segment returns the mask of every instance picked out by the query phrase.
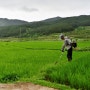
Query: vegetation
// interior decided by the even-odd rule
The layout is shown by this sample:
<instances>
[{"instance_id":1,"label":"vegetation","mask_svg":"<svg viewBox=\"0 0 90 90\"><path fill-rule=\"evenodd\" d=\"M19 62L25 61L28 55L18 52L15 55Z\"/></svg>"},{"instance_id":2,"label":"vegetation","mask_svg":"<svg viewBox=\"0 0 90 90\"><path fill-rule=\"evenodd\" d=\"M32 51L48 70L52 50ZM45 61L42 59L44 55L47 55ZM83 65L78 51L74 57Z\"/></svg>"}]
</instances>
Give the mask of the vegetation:
<instances>
[{"instance_id":1,"label":"vegetation","mask_svg":"<svg viewBox=\"0 0 90 90\"><path fill-rule=\"evenodd\" d=\"M28 22L20 20L14 19L13 21L13 19L1 18L0 19L0 26L8 26L17 25L21 25L28 24Z\"/></svg>"},{"instance_id":2,"label":"vegetation","mask_svg":"<svg viewBox=\"0 0 90 90\"><path fill-rule=\"evenodd\" d=\"M80 88L82 90L90 90L90 74L89 76L90 70L90 65L87 63L90 63L90 62L89 58L90 54L84 54L86 55L82 57L77 59L77 60L70 63L68 63L64 65L59 65L55 67L55 66L51 68L48 69L45 76L45 79L53 82L60 83L68 85L70 85L70 86L75 88L78 89ZM78 54L80 54L79 52Z\"/></svg>"},{"instance_id":3,"label":"vegetation","mask_svg":"<svg viewBox=\"0 0 90 90\"><path fill-rule=\"evenodd\" d=\"M25 23L25 25L20 24L12 26L12 23L10 27L10 25L5 25L7 26L0 27L0 37L32 37L37 35L38 36L45 35L49 35L54 33L58 33L65 32L74 31L77 27L82 26L90 26L90 16L88 15L89 16L84 15L80 15L82 16L72 17L62 18L58 17L45 20L37 22L33 22L27 23L29 22Z\"/></svg>"},{"instance_id":4,"label":"vegetation","mask_svg":"<svg viewBox=\"0 0 90 90\"><path fill-rule=\"evenodd\" d=\"M9 20L5 19L4 22L1 18L0 27L0 75L0 82L4 83L13 82L23 82L21 81L27 82L31 82L41 84L48 86L53 86L51 87L57 88L61 90L75 90L71 88L86 90L90 90L90 64L89 66L90 61L89 59L90 53L89 55L90 49L90 16L82 15L80 16L63 18L59 17L48 19L42 21L36 22L30 22L17 21ZM71 37L71 39L76 38L78 43L78 47L73 51L73 60L72 62L68 62L66 56L66 52L64 52L63 56L60 58L61 53L60 50L62 43L63 42L58 41L60 32L61 33L65 33L64 34ZM57 61L57 64L54 63ZM35 40L37 41L32 41ZM41 41L44 40L46 41Z\"/></svg>"},{"instance_id":5,"label":"vegetation","mask_svg":"<svg viewBox=\"0 0 90 90\"><path fill-rule=\"evenodd\" d=\"M74 38L84 39L87 38L85 39L90 39L90 26L86 26L82 27L79 27L77 28L73 31L65 33L67 35Z\"/></svg>"},{"instance_id":6,"label":"vegetation","mask_svg":"<svg viewBox=\"0 0 90 90\"><path fill-rule=\"evenodd\" d=\"M74 51L73 61L70 63L68 63L66 56L66 51L64 54L61 60L59 60L60 52L60 48L62 44L62 42L58 41L30 41L26 42L0 42L0 78L0 82L5 82L3 83L10 82L23 81L27 82L26 81L30 82L31 81L35 83L43 83L43 85L50 85L52 86L52 84L46 84L50 82L47 82L44 80L48 80L52 82L52 81L58 83L60 84L55 84L54 82L54 86L52 87L58 88L62 89L60 90L65 90L66 87L68 89L66 90L71 90L70 87L65 86L61 86L62 83L70 85L72 87L85 89L89 90L90 89L89 85L89 81L88 81L90 77L89 71L90 67L89 63L90 63L89 57L89 53L87 50L84 54L84 51L83 53L79 51L80 49L84 50L84 48L89 47L90 47L89 45L90 41L80 41L78 47L78 51ZM58 62L55 66L55 63L58 59ZM62 79L60 78L61 76L62 78ZM67 80L69 81L64 81ZM87 79L87 83L86 81Z\"/></svg>"}]
</instances>

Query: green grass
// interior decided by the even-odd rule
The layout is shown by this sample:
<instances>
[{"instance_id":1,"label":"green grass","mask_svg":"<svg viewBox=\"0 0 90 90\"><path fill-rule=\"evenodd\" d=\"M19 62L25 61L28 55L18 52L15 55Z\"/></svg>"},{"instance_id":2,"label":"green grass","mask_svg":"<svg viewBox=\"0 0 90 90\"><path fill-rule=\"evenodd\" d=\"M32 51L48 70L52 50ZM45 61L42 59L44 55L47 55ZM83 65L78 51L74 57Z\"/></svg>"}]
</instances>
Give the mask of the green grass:
<instances>
[{"instance_id":1,"label":"green grass","mask_svg":"<svg viewBox=\"0 0 90 90\"><path fill-rule=\"evenodd\" d=\"M64 86L60 84L48 82L43 79L45 79L46 71L50 70L47 68L53 68L52 70L53 74L54 72L57 73L57 69L62 66L62 68L70 68L70 66L73 72L73 69L72 64L74 67L74 63L76 63L78 64L80 58L81 61L81 58L86 58L85 55L86 55L90 52L85 53L74 51L73 56L73 62L72 62L69 64L66 57L66 52L64 53L62 58L59 61L60 53L61 55L60 49L62 45L62 42L58 41L30 41L26 42L0 42L0 82L6 83L9 82L31 82L40 84L53 87L56 88L58 88L62 90L71 90L71 88L67 86ZM78 42L79 49L82 49L90 46L90 41L82 41ZM54 77L53 76L51 81L56 78L57 76L58 79L58 73L57 75L56 73L56 77ZM56 66L55 63L57 60L58 62L58 64ZM50 74L54 75L51 73L49 71L48 75ZM63 82L63 81L59 83L67 84ZM85 63L81 63L82 67L84 64ZM90 76L88 74L88 72L86 76ZM87 61L89 64L89 59ZM70 86L74 87L73 85ZM78 77L77 74L76 77ZM78 58L77 56L78 54ZM64 75L63 73L62 75ZM54 81L56 82L58 81ZM73 80L72 82L74 82ZM53 67L54 66L56 67ZM62 70L63 72L63 69ZM84 79L84 76L83 77ZM81 86L80 87L81 89Z\"/></svg>"},{"instance_id":2,"label":"green grass","mask_svg":"<svg viewBox=\"0 0 90 90\"><path fill-rule=\"evenodd\" d=\"M48 69L47 70L45 75L45 79L53 82L60 83L64 84L69 85L72 87L79 89L80 88L84 90L90 90L90 67L89 62L90 64L90 59L89 58L90 54L84 53L85 56L81 57L74 61L70 62L69 63L55 66ZM80 54L79 52L78 54Z\"/></svg>"},{"instance_id":3,"label":"green grass","mask_svg":"<svg viewBox=\"0 0 90 90\"><path fill-rule=\"evenodd\" d=\"M90 45L89 47L90 42L88 41L79 41L78 43L78 47L76 51L73 52L73 61L71 62L66 62L65 58L64 57L61 59L62 60L58 62L60 63L55 66L50 67L46 70L45 79L52 82L60 83L64 84L69 85L72 87L76 88L77 89L81 88L81 90L90 90L90 64L89 66L90 60L90 52L89 54L90 50Z\"/></svg>"},{"instance_id":4,"label":"green grass","mask_svg":"<svg viewBox=\"0 0 90 90\"><path fill-rule=\"evenodd\" d=\"M1 42L0 45L0 61L1 61L0 65L1 63L0 68L1 66L0 71L0 75L1 75L0 77L4 77L2 76L6 74L14 73L21 77L21 78L23 77L27 77L31 78L33 75L38 73L40 68L43 68L48 62L48 65L51 61L51 59L53 63L54 62L54 58L58 57L54 55L55 51L56 53L57 51L48 50L49 48L50 47L52 48L52 47L48 45L50 44L46 45L48 44L45 45L45 41L43 44L43 41L40 45L40 42L20 42L22 43L18 42ZM38 50L41 48L47 48L44 50ZM36 50L31 49L33 48ZM41 45L42 47L39 46ZM54 57L51 56L53 55Z\"/></svg>"}]
</instances>

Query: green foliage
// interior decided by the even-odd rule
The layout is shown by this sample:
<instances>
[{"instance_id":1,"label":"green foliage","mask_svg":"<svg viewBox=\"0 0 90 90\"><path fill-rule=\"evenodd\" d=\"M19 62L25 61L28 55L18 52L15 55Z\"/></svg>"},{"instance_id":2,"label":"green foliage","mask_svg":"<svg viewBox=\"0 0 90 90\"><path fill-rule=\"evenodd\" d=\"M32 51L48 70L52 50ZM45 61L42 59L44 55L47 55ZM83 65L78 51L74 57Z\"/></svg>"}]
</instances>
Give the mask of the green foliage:
<instances>
[{"instance_id":1,"label":"green foliage","mask_svg":"<svg viewBox=\"0 0 90 90\"><path fill-rule=\"evenodd\" d=\"M55 66L51 68L47 69L45 76L45 79L53 82L60 83L68 85L70 85L70 86L75 88L78 89L80 88L82 90L89 90L90 88L90 73L89 75L90 71L90 64L89 66L90 61L89 58L90 54L85 52L83 56L83 53L81 53L82 55L82 57L80 57L79 58L80 52L75 52L74 54L76 53L78 56L78 58L75 60L71 62L69 62L65 64ZM74 55L73 58L76 58Z\"/></svg>"},{"instance_id":2,"label":"green foliage","mask_svg":"<svg viewBox=\"0 0 90 90\"><path fill-rule=\"evenodd\" d=\"M19 42L15 42L11 41L13 42L0 42L0 82L5 82L3 83L10 82L23 81L28 82L26 81L30 82L33 81L34 83L37 82L46 82L45 79L55 82L56 86L57 86L56 82L60 84L60 83L65 84L67 84L71 86L72 87L84 89L86 89L88 90L90 84L88 81L90 77L89 72L90 74L90 68L89 62L90 64L89 55L89 51L85 52L78 51L74 51L73 56L73 61L69 63L67 60L66 56L66 52L64 53L62 58L60 59L59 57L61 53L60 51L61 45L62 47L62 42L58 41L37 41ZM90 47L90 44L89 46L90 41L82 41L78 42L78 47L79 49L83 49L87 47ZM55 65L55 62L58 61L58 64ZM66 89L61 89L64 90ZM47 73L46 71L47 69ZM87 79L87 83L86 81ZM61 88L60 86L59 88ZM70 90L70 88L68 89Z\"/></svg>"},{"instance_id":3,"label":"green foliage","mask_svg":"<svg viewBox=\"0 0 90 90\"><path fill-rule=\"evenodd\" d=\"M0 80L0 82L4 83L11 82L19 80L19 76L16 74L12 73L8 75L4 75Z\"/></svg>"},{"instance_id":4,"label":"green foliage","mask_svg":"<svg viewBox=\"0 0 90 90\"><path fill-rule=\"evenodd\" d=\"M82 27L79 27L77 28L73 31L65 33L67 35L71 37L82 39L83 38L89 39L90 37L90 26L86 26Z\"/></svg>"},{"instance_id":5,"label":"green foliage","mask_svg":"<svg viewBox=\"0 0 90 90\"><path fill-rule=\"evenodd\" d=\"M81 26L90 26L90 17L89 15L87 16L82 15L82 16L73 17L61 18L58 17L54 18L41 21L37 22L34 22L23 24L24 23L20 24L16 25L16 26L12 24L10 25L12 26L8 25L4 26L5 27L0 27L0 37L13 37L11 36L16 37L33 37L35 35L39 36L42 35L47 35L55 33L67 32L72 31L78 27Z\"/></svg>"},{"instance_id":6,"label":"green foliage","mask_svg":"<svg viewBox=\"0 0 90 90\"><path fill-rule=\"evenodd\" d=\"M58 44L57 43L61 44L58 42L48 42L44 41L46 42L41 41L43 42L38 41L34 42L36 41L32 41L30 42L0 42L0 80L1 82L5 82L14 81L19 79L19 80L23 80L23 78L28 80L32 79L35 76L39 74L41 69L45 68L50 64L54 62L54 58L58 58L58 55L59 53L57 49L59 48ZM58 53L57 55L54 54L55 52ZM18 79L17 78L18 76Z\"/></svg>"},{"instance_id":7,"label":"green foliage","mask_svg":"<svg viewBox=\"0 0 90 90\"><path fill-rule=\"evenodd\" d=\"M11 37L15 36L20 37L20 33L21 34L26 32L26 28L23 26L8 26L6 27L0 27L0 37L10 37L11 35Z\"/></svg>"}]
</instances>

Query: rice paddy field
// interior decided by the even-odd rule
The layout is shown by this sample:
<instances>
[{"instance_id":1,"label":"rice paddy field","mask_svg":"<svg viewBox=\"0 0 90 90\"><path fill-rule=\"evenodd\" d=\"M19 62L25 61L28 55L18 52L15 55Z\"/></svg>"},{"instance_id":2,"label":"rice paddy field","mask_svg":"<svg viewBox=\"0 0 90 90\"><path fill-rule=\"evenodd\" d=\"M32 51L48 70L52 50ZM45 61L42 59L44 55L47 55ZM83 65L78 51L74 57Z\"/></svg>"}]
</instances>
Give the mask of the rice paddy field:
<instances>
[{"instance_id":1,"label":"rice paddy field","mask_svg":"<svg viewBox=\"0 0 90 90\"><path fill-rule=\"evenodd\" d=\"M61 58L61 49L63 42L59 41L28 41L18 42L20 41L12 42L14 41L6 42L0 42L0 83L25 82L31 82L41 84L48 86L57 88L61 90L72 90L77 89L86 90L90 90L90 40L79 40L78 42L78 46L77 48L73 50L73 60L70 62L68 62L66 56L67 52L65 51ZM54 63L57 62L57 64Z\"/></svg>"}]
</instances>

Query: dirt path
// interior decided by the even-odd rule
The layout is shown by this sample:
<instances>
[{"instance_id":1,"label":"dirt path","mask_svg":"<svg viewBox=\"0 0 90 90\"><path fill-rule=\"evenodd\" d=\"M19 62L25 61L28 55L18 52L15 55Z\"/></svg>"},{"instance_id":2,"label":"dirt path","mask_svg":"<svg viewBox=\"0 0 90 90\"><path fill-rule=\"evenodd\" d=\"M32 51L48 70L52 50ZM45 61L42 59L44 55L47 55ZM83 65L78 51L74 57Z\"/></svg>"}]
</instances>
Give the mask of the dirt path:
<instances>
[{"instance_id":1,"label":"dirt path","mask_svg":"<svg viewBox=\"0 0 90 90\"><path fill-rule=\"evenodd\" d=\"M37 85L30 83L19 83L17 84L0 84L0 90L58 90L56 89L50 88L38 85Z\"/></svg>"}]
</instances>

